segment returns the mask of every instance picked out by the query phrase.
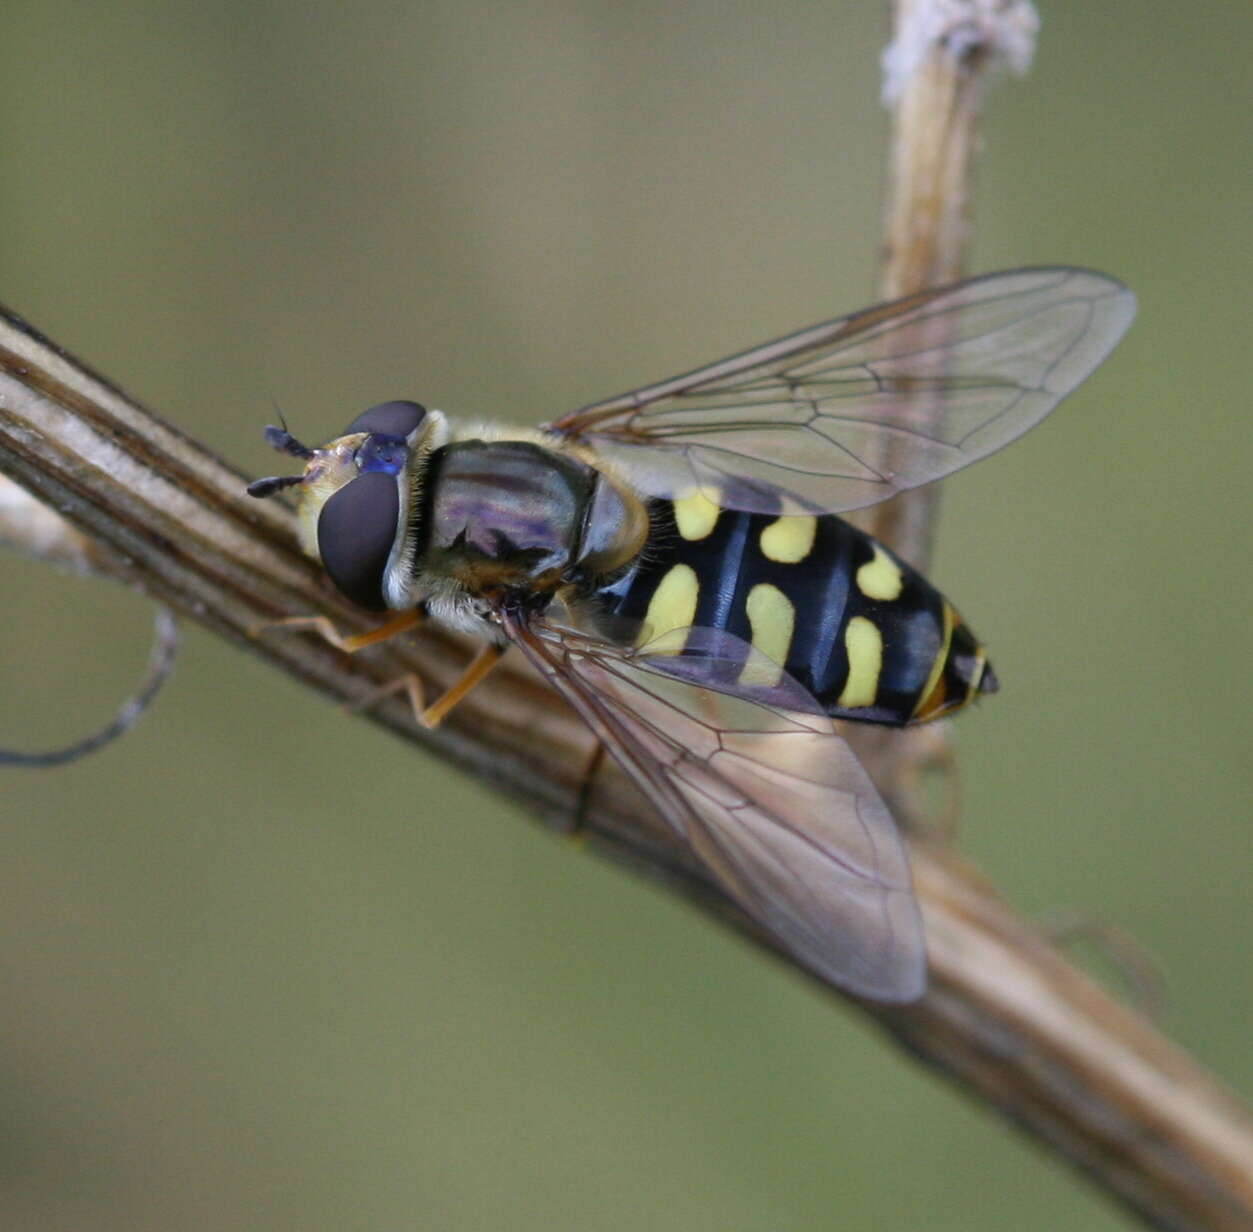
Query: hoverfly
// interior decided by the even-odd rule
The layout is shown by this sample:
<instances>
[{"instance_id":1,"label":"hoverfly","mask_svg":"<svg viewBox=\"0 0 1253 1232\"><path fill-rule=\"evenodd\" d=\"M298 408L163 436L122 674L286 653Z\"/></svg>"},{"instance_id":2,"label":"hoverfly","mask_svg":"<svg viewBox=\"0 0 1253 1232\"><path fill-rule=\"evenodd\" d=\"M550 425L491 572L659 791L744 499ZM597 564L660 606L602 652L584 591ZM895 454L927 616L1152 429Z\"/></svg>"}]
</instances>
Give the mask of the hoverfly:
<instances>
[{"instance_id":1,"label":"hoverfly","mask_svg":"<svg viewBox=\"0 0 1253 1232\"><path fill-rule=\"evenodd\" d=\"M344 639L318 617L280 622L318 629L348 651L426 620L480 637L486 645L457 686L419 716L434 724L513 644L568 701L722 887L808 969L858 995L886 1001L914 1000L925 988L925 946L905 853L888 810L832 719L907 726L949 714L997 686L983 648L946 598L895 553L835 515L940 478L998 449L1037 423L1108 355L1133 320L1134 297L1120 282L1079 268L1039 268L993 274L928 291L804 330L679 377L585 407L536 430L453 425L442 413L405 400L374 405L323 448L309 449L281 428L266 429L270 444L305 461L302 475L262 478L248 487L254 497L297 487L301 544L351 602L393 618L373 633Z\"/></svg>"}]
</instances>

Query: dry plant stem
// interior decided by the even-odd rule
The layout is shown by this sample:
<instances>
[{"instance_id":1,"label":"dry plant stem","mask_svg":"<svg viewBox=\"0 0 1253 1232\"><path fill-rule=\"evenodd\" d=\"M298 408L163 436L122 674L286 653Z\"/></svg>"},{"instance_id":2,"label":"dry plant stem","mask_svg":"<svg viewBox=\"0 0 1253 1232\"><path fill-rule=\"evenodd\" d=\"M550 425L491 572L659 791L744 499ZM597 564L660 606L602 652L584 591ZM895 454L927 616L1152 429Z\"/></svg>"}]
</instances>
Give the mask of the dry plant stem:
<instances>
[{"instance_id":1,"label":"dry plant stem","mask_svg":"<svg viewBox=\"0 0 1253 1232\"><path fill-rule=\"evenodd\" d=\"M893 110L880 289L885 300L957 280L963 273L968 232L968 203L982 104L989 73L1016 53L1020 70L1029 62L1034 40L1034 11L1026 0L895 0L892 42L883 57L885 101ZM923 831L936 826L917 789L928 769L937 769L950 784L949 794L956 797L957 774L946 724L900 732L869 729L849 733L851 743L872 774L901 824L908 830ZM925 573L930 559L942 484L933 483L904 493L853 517L861 525ZM894 469L890 454L879 461L886 470Z\"/></svg>"},{"instance_id":2,"label":"dry plant stem","mask_svg":"<svg viewBox=\"0 0 1253 1232\"><path fill-rule=\"evenodd\" d=\"M1023 1125L1160 1227L1245 1230L1253 1225L1253 1126L1239 1103L1187 1056L1070 965L998 899L974 872L925 842L912 844L916 884L926 919L933 984L923 1001L902 1010L858 1003L912 1051ZM187 616L341 702L355 702L405 670L414 668L435 689L459 676L470 648L425 630L402 647L392 643L349 657L310 636L249 637L255 625L294 613L321 613L348 629L362 625L297 549L291 513L277 502L254 502L243 494L244 477L8 318L0 318L0 469L52 505L98 542L124 577ZM405 698L392 698L365 716L399 736L435 750L563 829L577 810L593 742L584 726L512 658L469 696L436 732L420 729ZM706 880L622 776L605 765L583 813L592 848L652 876L765 946L771 942Z\"/></svg>"},{"instance_id":3,"label":"dry plant stem","mask_svg":"<svg viewBox=\"0 0 1253 1232\"><path fill-rule=\"evenodd\" d=\"M939 27L936 36L919 49L917 65L899 84L893 115L883 261L880 284L883 299L890 300L958 279L963 273L967 231L968 195L987 68L995 61L994 49L968 34L959 41L952 37L952 27ZM940 484L930 484L875 507L869 514L867 529L902 552L917 568L927 570ZM926 11L941 8L960 9L961 5L937 5L934 0L899 0L895 7L895 37L899 46L926 18Z\"/></svg>"},{"instance_id":4,"label":"dry plant stem","mask_svg":"<svg viewBox=\"0 0 1253 1232\"><path fill-rule=\"evenodd\" d=\"M1006 0L999 10L990 0L898 0L894 7L894 40L885 56L885 95L893 114L881 284L883 299L893 299L958 279L963 274L968 226L968 195L978 138L980 113L988 73L1002 60L1007 24L1019 36L1024 19L1034 19L1034 11L1020 0ZM900 733L871 729L850 734L851 741L905 828L921 831L934 822L914 787L931 767L956 780L946 725ZM855 517L859 524L925 572L931 555L941 484L931 484L902 494ZM889 455L880 463L890 471L894 462ZM1026 31L1028 59L1032 30Z\"/></svg>"},{"instance_id":5,"label":"dry plant stem","mask_svg":"<svg viewBox=\"0 0 1253 1232\"><path fill-rule=\"evenodd\" d=\"M100 543L88 537L24 489L0 473L0 545L77 575L117 578L124 576L118 563ZM36 751L0 749L0 766L38 769L66 764L97 750L131 731L171 675L179 643L179 630L170 610L157 604L152 648L147 669L137 687L106 723L84 737L57 748Z\"/></svg>"},{"instance_id":6,"label":"dry plant stem","mask_svg":"<svg viewBox=\"0 0 1253 1232\"><path fill-rule=\"evenodd\" d=\"M1066 963L968 868L934 850L930 860L914 845L914 872L927 930L932 986L923 1006L884 1016L901 1041L1047 1141L1152 1224L1172 1228L1253 1228L1253 1147L1246 1113L1224 1102L1227 1124L1214 1116L1224 1098L1146 1023ZM894 105L881 289L887 300L962 277L968 233L968 200L986 78L1004 60L1025 69L1033 49L1036 17L1022 0L897 0L885 95ZM946 731L926 728L904 733L849 733L897 813L917 828L923 812L909 786L926 766L952 763ZM921 568L929 561L938 507L938 484L906 493L867 512L866 528Z\"/></svg>"},{"instance_id":7,"label":"dry plant stem","mask_svg":"<svg viewBox=\"0 0 1253 1232\"><path fill-rule=\"evenodd\" d=\"M173 615L167 607L156 605L154 637L148 665L139 684L110 720L89 734L61 747L36 751L6 749L0 748L0 766L44 769L67 764L91 753L129 733L160 691L171 674L179 645L179 630Z\"/></svg>"}]
</instances>

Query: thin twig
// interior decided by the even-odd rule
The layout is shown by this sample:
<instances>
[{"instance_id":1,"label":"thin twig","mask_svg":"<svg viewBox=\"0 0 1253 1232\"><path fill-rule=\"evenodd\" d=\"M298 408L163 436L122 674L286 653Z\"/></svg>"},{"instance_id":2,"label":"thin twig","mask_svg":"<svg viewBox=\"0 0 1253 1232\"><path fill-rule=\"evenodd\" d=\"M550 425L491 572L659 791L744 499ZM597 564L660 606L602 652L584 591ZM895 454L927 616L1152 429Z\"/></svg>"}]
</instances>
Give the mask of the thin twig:
<instances>
[{"instance_id":1,"label":"thin twig","mask_svg":"<svg viewBox=\"0 0 1253 1232\"><path fill-rule=\"evenodd\" d=\"M895 0L893 40L884 56L884 101L894 109L881 288L888 299L956 280L964 274L969 235L969 200L984 96L990 76L1002 66L1024 73L1031 63L1039 20L1029 0ZM1068 1036L1076 1069L1063 1075L1073 1088L1049 1093L1046 1084L1026 1103L1007 1072L1002 1108L1034 1130L1153 1223L1167 1227L1253 1227L1253 1170L1247 1162L1248 1142L1237 1149L1246 1159L1243 1176L1233 1173L1244 1194L1224 1213L1220 1202L1207 1212L1147 1185L1145 1175L1116 1146L1118 1133L1096 1151L1091 1136L1066 1125L1076 1094L1088 1099L1112 1076L1115 1057L1104 1049L1114 1035L1130 1044L1131 1020L1114 1029L1111 1006L1102 1008L1090 985L1084 991L1058 968L1050 993L1060 992L1064 979L1068 994L1032 1004L1034 993L1024 984L1002 1004L1021 1028L1031 1013L1039 1015L1026 1033L1033 1036L1046 1012L1063 1014L1056 1024ZM901 819L915 831L926 832L926 813L915 786L929 770L938 770L950 785L949 798L956 799L956 766L946 724L897 733L855 732L847 733ZM862 524L921 568L930 559L941 487L934 484L904 493L868 511ZM968 994L968 981L983 966L976 951L964 954L962 972L944 973L937 942L945 925L934 910L939 887L931 884L932 870L915 854L915 874L924 909L936 996L950 978ZM1143 1103L1136 1111L1153 1119L1141 1123L1129 1110L1121 1133L1151 1136L1155 1122L1183 1109L1180 1093L1161 1090L1159 1106ZM927 1057L943 1056L946 1048L932 1035L922 1036L919 1021L906 1015L898 1025L902 1039ZM1006 1055L995 1057L1008 1041L989 1039L991 1072L980 1072L981 1088L989 1094ZM1097 1024L1107 1034L1086 1063L1078 1037ZM988 953L986 973L999 984L1009 972ZM955 873L963 898L969 871ZM1009 925L1008 909L998 901L994 908ZM1020 934L1012 944L1026 945L1029 939ZM960 1040L962 1054L974 1038Z\"/></svg>"},{"instance_id":2,"label":"thin twig","mask_svg":"<svg viewBox=\"0 0 1253 1232\"><path fill-rule=\"evenodd\" d=\"M36 751L29 751L0 748L0 766L35 768L47 768L64 765L96 751L129 732L153 701L171 675L179 644L179 630L173 614L164 605L155 606L153 640L148 663L140 683L106 723L89 734L61 747Z\"/></svg>"},{"instance_id":3,"label":"thin twig","mask_svg":"<svg viewBox=\"0 0 1253 1232\"><path fill-rule=\"evenodd\" d=\"M990 77L1003 66L1024 73L1031 61L1038 21L1030 0L896 0L893 38L883 56L883 97L893 114L880 288L886 300L958 280L963 275L969 230L969 202L983 101ZM921 831L933 825L917 788L931 771L948 780L954 796L955 764L946 728L942 725L899 733L868 730L850 733L850 739L904 827ZM924 572L931 556L942 485L933 483L901 494L853 518ZM888 471L895 469L891 456L880 461Z\"/></svg>"},{"instance_id":4,"label":"thin twig","mask_svg":"<svg viewBox=\"0 0 1253 1232\"><path fill-rule=\"evenodd\" d=\"M1025 0L896 0L893 39L883 56L884 100L894 110L880 286L885 301L957 280L964 272L973 163L978 143L982 102L991 72L1004 63L1024 72L1032 56L1036 21L1033 7ZM875 507L868 519L870 530L924 570L928 564L940 485L933 483Z\"/></svg>"},{"instance_id":5,"label":"thin twig","mask_svg":"<svg viewBox=\"0 0 1253 1232\"><path fill-rule=\"evenodd\" d=\"M0 474L0 545L79 576L119 579L124 575L119 563L104 545L86 536L53 509L41 503L20 486ZM158 604L154 616L153 640L148 663L140 683L104 725L67 745L38 751L0 749L0 766L44 768L66 764L96 751L130 731L157 696L172 673L179 645L179 630L171 610Z\"/></svg>"}]
</instances>

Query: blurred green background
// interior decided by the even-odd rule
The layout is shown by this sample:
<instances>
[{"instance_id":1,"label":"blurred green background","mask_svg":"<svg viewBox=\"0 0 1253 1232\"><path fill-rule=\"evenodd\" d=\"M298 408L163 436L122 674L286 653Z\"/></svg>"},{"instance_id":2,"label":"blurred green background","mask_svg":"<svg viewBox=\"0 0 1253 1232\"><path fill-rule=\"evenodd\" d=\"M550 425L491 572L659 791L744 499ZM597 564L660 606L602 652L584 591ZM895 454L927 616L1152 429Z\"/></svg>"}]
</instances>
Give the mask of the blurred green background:
<instances>
[{"instance_id":1,"label":"blurred green background","mask_svg":"<svg viewBox=\"0 0 1253 1232\"><path fill-rule=\"evenodd\" d=\"M0 778L0 1226L18 1229L828 1229L1110 1229L1128 1219L1011 1130L893 1050L857 1016L650 887L552 840L504 802L191 628L175 681L132 737L71 768ZM259 433L280 404L298 435L324 438L371 401L412 396L452 412L530 422L874 300L887 119L877 100L887 6L867 3L166 3L9 0L0 10L0 298L215 450L257 475L275 467ZM1253 13L1246 4L1119 3L1046 3L1035 70L994 93L978 180L972 272L1045 261L1092 265L1123 277L1141 295L1141 320L1109 365L1039 432L947 486L935 576L991 646L1005 691L959 723L967 808L961 844L1027 913L1082 907L1131 930L1166 972L1168 1031L1246 1094L1253 1085L1247 512L1250 61ZM145 661L149 610L136 596L3 557L0 744L36 747L68 740L108 716Z\"/></svg>"}]
</instances>

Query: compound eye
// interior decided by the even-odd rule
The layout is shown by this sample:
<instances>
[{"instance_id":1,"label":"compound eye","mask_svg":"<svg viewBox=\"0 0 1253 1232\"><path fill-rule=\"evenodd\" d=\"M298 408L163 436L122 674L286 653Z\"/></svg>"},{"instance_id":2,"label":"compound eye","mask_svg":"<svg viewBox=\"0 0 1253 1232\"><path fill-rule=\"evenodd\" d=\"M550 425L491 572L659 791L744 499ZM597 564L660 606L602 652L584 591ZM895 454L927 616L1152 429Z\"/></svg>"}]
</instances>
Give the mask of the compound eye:
<instances>
[{"instance_id":1,"label":"compound eye","mask_svg":"<svg viewBox=\"0 0 1253 1232\"><path fill-rule=\"evenodd\" d=\"M375 405L356 417L345 430L344 436L360 432L401 438L402 440L421 424L426 415L426 408L414 401L396 400Z\"/></svg>"},{"instance_id":2,"label":"compound eye","mask_svg":"<svg viewBox=\"0 0 1253 1232\"><path fill-rule=\"evenodd\" d=\"M385 571L398 530L400 499L397 479L381 470L362 473L330 497L324 505L318 519L318 547L325 568L333 583L349 600L366 609L377 611L387 610L382 589Z\"/></svg>"}]
</instances>

